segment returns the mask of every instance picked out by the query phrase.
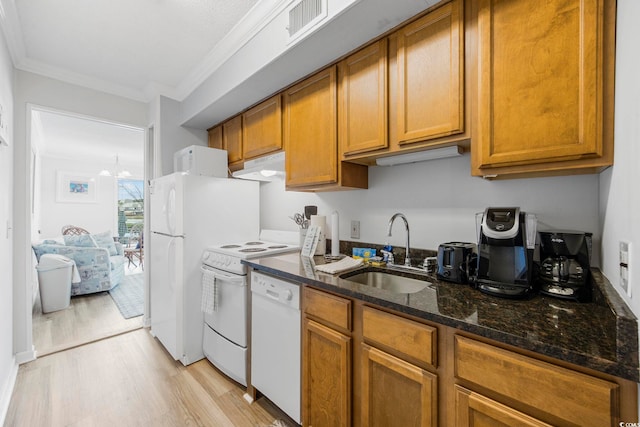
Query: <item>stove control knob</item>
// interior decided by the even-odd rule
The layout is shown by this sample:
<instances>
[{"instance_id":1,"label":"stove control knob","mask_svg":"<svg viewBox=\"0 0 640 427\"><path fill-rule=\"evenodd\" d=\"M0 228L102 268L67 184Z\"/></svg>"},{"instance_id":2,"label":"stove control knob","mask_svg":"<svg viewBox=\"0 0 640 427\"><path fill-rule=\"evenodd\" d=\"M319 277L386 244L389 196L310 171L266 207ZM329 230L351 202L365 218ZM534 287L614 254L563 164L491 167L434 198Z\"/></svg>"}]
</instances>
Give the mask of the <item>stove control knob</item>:
<instances>
[{"instance_id":1,"label":"stove control knob","mask_svg":"<svg viewBox=\"0 0 640 427\"><path fill-rule=\"evenodd\" d=\"M203 260L205 260L209 259L211 254L208 252L204 252L203 255Z\"/></svg>"},{"instance_id":2,"label":"stove control knob","mask_svg":"<svg viewBox=\"0 0 640 427\"><path fill-rule=\"evenodd\" d=\"M227 256L225 259L225 266L229 266L232 260L231 261L231 257Z\"/></svg>"}]
</instances>

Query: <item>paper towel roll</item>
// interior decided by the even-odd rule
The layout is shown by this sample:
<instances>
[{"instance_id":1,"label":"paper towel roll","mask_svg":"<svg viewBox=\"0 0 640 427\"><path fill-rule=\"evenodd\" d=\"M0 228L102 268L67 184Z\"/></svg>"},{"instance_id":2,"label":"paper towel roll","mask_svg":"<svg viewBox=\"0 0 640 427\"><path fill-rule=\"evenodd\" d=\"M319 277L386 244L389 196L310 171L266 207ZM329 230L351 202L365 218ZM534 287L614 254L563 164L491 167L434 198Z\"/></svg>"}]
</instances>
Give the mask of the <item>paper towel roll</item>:
<instances>
[{"instance_id":1,"label":"paper towel roll","mask_svg":"<svg viewBox=\"0 0 640 427\"><path fill-rule=\"evenodd\" d=\"M311 215L310 222L310 226L318 226L320 229L320 234L317 247L316 248L315 255L324 255L326 252L326 217L322 215Z\"/></svg>"},{"instance_id":2,"label":"paper towel roll","mask_svg":"<svg viewBox=\"0 0 640 427\"><path fill-rule=\"evenodd\" d=\"M339 227L339 215L337 211L333 211L331 215L331 255L335 257L340 254L340 250Z\"/></svg>"}]
</instances>

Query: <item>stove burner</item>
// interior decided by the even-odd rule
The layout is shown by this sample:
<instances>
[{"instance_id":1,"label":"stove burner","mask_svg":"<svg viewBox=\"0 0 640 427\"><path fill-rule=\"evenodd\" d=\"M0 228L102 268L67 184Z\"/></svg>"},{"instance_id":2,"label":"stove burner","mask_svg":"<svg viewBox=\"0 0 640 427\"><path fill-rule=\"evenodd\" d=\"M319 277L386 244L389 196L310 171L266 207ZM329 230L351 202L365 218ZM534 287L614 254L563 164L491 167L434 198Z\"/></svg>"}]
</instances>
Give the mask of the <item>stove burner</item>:
<instances>
[{"instance_id":1,"label":"stove burner","mask_svg":"<svg viewBox=\"0 0 640 427\"><path fill-rule=\"evenodd\" d=\"M234 244L228 244L230 245L226 245L219 247L222 249L233 249L241 247L240 245Z\"/></svg>"},{"instance_id":2,"label":"stove burner","mask_svg":"<svg viewBox=\"0 0 640 427\"><path fill-rule=\"evenodd\" d=\"M264 248L244 248L246 249L241 249L237 252L250 253L255 252L259 252L266 251L266 249Z\"/></svg>"},{"instance_id":3,"label":"stove burner","mask_svg":"<svg viewBox=\"0 0 640 427\"><path fill-rule=\"evenodd\" d=\"M268 249L277 249L285 248L289 247L286 245L271 245L273 246L269 246Z\"/></svg>"},{"instance_id":4,"label":"stove burner","mask_svg":"<svg viewBox=\"0 0 640 427\"><path fill-rule=\"evenodd\" d=\"M259 245L263 245L264 243L265 242L257 241L251 241L244 244L248 246Z\"/></svg>"}]
</instances>

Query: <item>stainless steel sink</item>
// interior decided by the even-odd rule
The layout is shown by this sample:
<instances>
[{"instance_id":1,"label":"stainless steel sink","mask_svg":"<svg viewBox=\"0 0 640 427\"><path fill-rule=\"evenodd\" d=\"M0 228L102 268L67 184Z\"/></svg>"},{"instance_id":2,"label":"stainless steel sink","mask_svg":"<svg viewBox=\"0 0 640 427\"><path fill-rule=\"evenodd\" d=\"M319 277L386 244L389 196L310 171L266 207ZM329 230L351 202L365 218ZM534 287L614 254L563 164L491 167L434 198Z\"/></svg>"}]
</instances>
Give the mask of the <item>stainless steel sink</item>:
<instances>
[{"instance_id":1,"label":"stainless steel sink","mask_svg":"<svg viewBox=\"0 0 640 427\"><path fill-rule=\"evenodd\" d=\"M340 276L342 279L373 287L390 291L396 293L409 294L419 292L426 288L431 283L426 281L398 275L383 271L364 271L362 272L356 272L346 273Z\"/></svg>"}]
</instances>

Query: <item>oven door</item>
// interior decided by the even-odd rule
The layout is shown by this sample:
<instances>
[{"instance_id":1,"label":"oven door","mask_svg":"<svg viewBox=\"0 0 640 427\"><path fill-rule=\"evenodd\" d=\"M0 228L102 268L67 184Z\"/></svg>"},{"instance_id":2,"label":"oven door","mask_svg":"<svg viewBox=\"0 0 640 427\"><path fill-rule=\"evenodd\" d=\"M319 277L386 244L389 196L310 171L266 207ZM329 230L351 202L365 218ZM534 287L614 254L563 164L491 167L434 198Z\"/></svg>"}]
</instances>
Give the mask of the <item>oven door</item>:
<instances>
[{"instance_id":1,"label":"oven door","mask_svg":"<svg viewBox=\"0 0 640 427\"><path fill-rule=\"evenodd\" d=\"M248 293L247 280L247 276L231 274L208 266L203 265L201 268L203 284L205 280L215 280L215 310L211 313L204 312L205 323L220 335L238 346L247 347L247 299Z\"/></svg>"}]
</instances>

